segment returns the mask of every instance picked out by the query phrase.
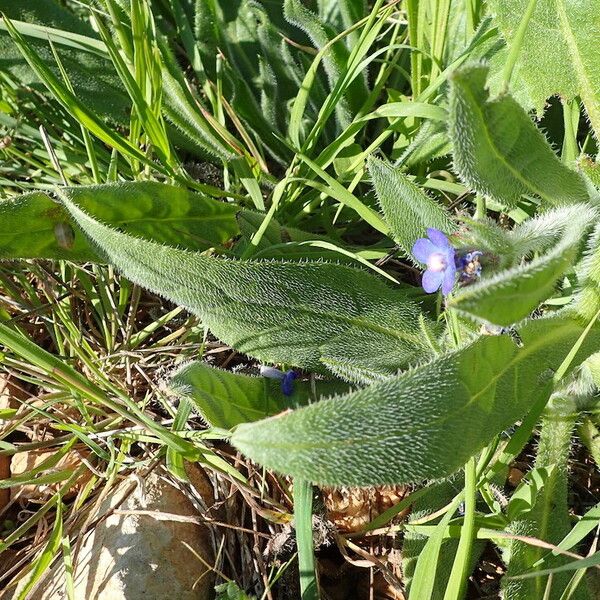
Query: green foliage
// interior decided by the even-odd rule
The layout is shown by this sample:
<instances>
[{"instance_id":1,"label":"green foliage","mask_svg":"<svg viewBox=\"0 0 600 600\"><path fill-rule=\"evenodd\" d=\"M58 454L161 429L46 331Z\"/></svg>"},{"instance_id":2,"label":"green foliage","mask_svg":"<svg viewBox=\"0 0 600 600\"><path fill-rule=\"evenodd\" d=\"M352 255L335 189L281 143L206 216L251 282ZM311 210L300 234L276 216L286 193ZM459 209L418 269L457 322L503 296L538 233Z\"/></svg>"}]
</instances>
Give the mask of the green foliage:
<instances>
[{"instance_id":1,"label":"green foliage","mask_svg":"<svg viewBox=\"0 0 600 600\"><path fill-rule=\"evenodd\" d=\"M349 349L345 373L349 379L362 379L373 370L371 353L383 351L394 354L394 371L430 353L430 347L417 332L419 311L416 305L401 290L393 290L380 280L362 271L339 265L323 263L297 263L227 260L199 255L130 236L104 225L78 207L67 195L62 195L63 201L77 223L112 264L120 268L128 278L164 296L198 314L215 335L238 350L265 362L291 364L300 368L322 370L329 358L345 346ZM366 352L362 334L372 343L371 352ZM362 349L360 355L353 350L359 343ZM379 372L390 365L376 366Z\"/></svg>"},{"instance_id":2,"label":"green foliage","mask_svg":"<svg viewBox=\"0 0 600 600\"><path fill-rule=\"evenodd\" d=\"M550 409L544 418L534 470L528 474L527 480L516 491L509 503L507 511L513 527L527 530L529 535L553 544L558 544L570 532L570 523L568 502L567 462L571 447L572 434L575 424L575 415L564 416ZM556 573L550 581L545 577L526 580L506 580L504 593L509 600L525 600L532 597L543 596L547 584L552 589L547 597L558 600L569 582L570 576L564 573ZM510 561L509 578L531 570L544 554L541 549L530 546L519 540L512 540L508 550L517 558ZM555 568L569 560L564 557L546 557L546 567ZM573 598L583 598L579 594Z\"/></svg>"},{"instance_id":3,"label":"green foliage","mask_svg":"<svg viewBox=\"0 0 600 600\"><path fill-rule=\"evenodd\" d=\"M294 523L298 553L298 562L301 596L303 600L320 600L314 552L313 531L313 485L308 481L297 478L294 481Z\"/></svg>"},{"instance_id":4,"label":"green foliage","mask_svg":"<svg viewBox=\"0 0 600 600\"><path fill-rule=\"evenodd\" d=\"M452 73L449 100L449 129L454 151L454 165L465 182L478 192L510 207L514 206L523 194L538 196L544 203L551 205L584 202L590 198L582 178L558 160L543 135L534 125L518 103L506 94L490 101L485 87L488 69L480 65L470 65Z\"/></svg>"},{"instance_id":5,"label":"green foliage","mask_svg":"<svg viewBox=\"0 0 600 600\"><path fill-rule=\"evenodd\" d=\"M217 593L216 600L254 600L254 597L248 595L233 581L229 581L227 582L216 586L215 590Z\"/></svg>"},{"instance_id":6,"label":"green foliage","mask_svg":"<svg viewBox=\"0 0 600 600\"><path fill-rule=\"evenodd\" d=\"M277 471L328 485L368 485L415 482L425 479L440 478L453 473L497 434L523 416L540 396L549 396L551 385L550 378L584 329L576 320L557 318L531 321L518 331L524 345L521 349L507 336L484 337L463 349L369 387L303 408L287 415L253 424L240 425L233 434L232 441L236 447L258 462ZM600 340L597 327L579 352L581 358L591 353Z\"/></svg>"},{"instance_id":7,"label":"green foliage","mask_svg":"<svg viewBox=\"0 0 600 600\"><path fill-rule=\"evenodd\" d=\"M214 427L229 429L243 422L252 422L278 413L286 409L308 404L313 394L311 382L295 381L293 393L288 397L284 396L279 381L263 377L238 374L212 367L200 362L192 362L180 368L172 377L169 387L175 394L187 398L208 424ZM317 397L330 395L344 386L334 382L316 381L314 392Z\"/></svg>"},{"instance_id":8,"label":"green foliage","mask_svg":"<svg viewBox=\"0 0 600 600\"><path fill-rule=\"evenodd\" d=\"M135 236L195 250L203 250L215 246L220 247L239 232L235 206L218 201L182 188L154 182L130 182L95 186L64 188L61 193L114 227ZM0 258L43 258L98 262L101 258L60 202L40 191L10 199L0 200Z\"/></svg>"},{"instance_id":9,"label":"green foliage","mask_svg":"<svg viewBox=\"0 0 600 600\"><path fill-rule=\"evenodd\" d=\"M112 147L116 148L124 154L144 163L150 162L144 153L116 130L105 126L103 119L93 108L93 103L87 104L76 93L70 81L65 78L65 73L61 70L60 75L55 73L49 66L49 61L44 60L38 53L35 48L11 21L4 18L4 24L11 37L31 68L57 101L79 121L87 130ZM164 172L172 172L168 166L157 167Z\"/></svg>"},{"instance_id":10,"label":"green foliage","mask_svg":"<svg viewBox=\"0 0 600 600\"><path fill-rule=\"evenodd\" d=\"M600 129L600 49L595 41L600 25L600 8L594 0L571 1L567 0L539 0L527 28L519 54L520 72L539 113L543 113L547 99L556 94L566 101L580 95L597 135ZM519 24L529 0L493 0L492 5L496 20L506 40L510 43Z\"/></svg>"},{"instance_id":11,"label":"green foliage","mask_svg":"<svg viewBox=\"0 0 600 600\"><path fill-rule=\"evenodd\" d=\"M511 241L526 255L533 250L543 250L550 245L549 250L524 265L519 265L500 272L473 285L464 288L451 299L449 306L467 315L499 325L508 326L528 316L540 303L551 295L558 280L575 263L583 243L584 235L596 217L597 212L588 205L583 204L575 207L557 209L516 229Z\"/></svg>"},{"instance_id":12,"label":"green foliage","mask_svg":"<svg viewBox=\"0 0 600 600\"><path fill-rule=\"evenodd\" d=\"M455 227L445 209L429 197L414 183L398 170L378 159L370 158L368 162L369 172L380 204L386 220L390 227L392 237L408 256L412 257L412 247L418 238L424 237L427 229L431 227L449 234L454 231Z\"/></svg>"},{"instance_id":13,"label":"green foliage","mask_svg":"<svg viewBox=\"0 0 600 600\"><path fill-rule=\"evenodd\" d=\"M324 24L317 15L304 6L300 0L284 0L284 14L286 19L306 33L316 48L320 50L329 44L331 37L325 29ZM343 72L348 58L348 50L340 40L336 43L331 44L323 59L323 64L329 81L329 85L333 88ZM347 98L341 98L336 107L336 115L342 125L347 126L350 122L350 108ZM363 85L364 93L362 97L366 96L367 91ZM360 107L358 103L354 108L356 112ZM360 98L360 94L354 97Z\"/></svg>"},{"instance_id":14,"label":"green foliage","mask_svg":"<svg viewBox=\"0 0 600 600\"><path fill-rule=\"evenodd\" d=\"M579 413L590 410L578 432L597 461L597 401L600 293L597 163L599 54L593 38L600 12L589 0L428 2L343 0L100 0L93 5L72 0L0 1L8 19L0 21L0 258L48 258L63 262L0 265L1 371L16 369L27 385L48 391L42 403L1 412L10 423L0 439L3 454L16 448L6 437L40 412L65 434L49 462L1 485L61 482L55 504L78 474L71 468L45 474L77 442L89 447L108 482L117 477L132 444L162 445L169 471L185 481L185 459L197 460L242 481L243 475L203 439L228 439L252 461L293 477L298 555L243 589L260 599L297 559L306 595L318 585L312 547L312 482L340 485L397 484L440 478L374 519L365 529L378 529L411 505L412 519L396 522L404 558L419 557L403 574L411 600L460 600L483 545L490 539L502 549L508 574L502 589L508 599L575 597L583 587L583 569L572 578L562 557L505 535L510 531L574 549L597 524L597 510L570 530L567 460ZM450 295L424 295L411 247L430 227L445 231L456 251L456 284ZM141 395L132 367L157 366L164 359L181 365L170 386L183 399L176 410L152 386ZM508 467L527 448L541 418L543 422L534 470L508 501L502 492ZM269 497L270 473L244 483L261 487L254 509L265 503L273 523L290 519L288 502ZM213 369L202 354L215 341L235 349L244 371ZM251 376L259 362L297 368L292 397L284 396L279 380ZM36 578L56 549L63 518L59 511L50 540L30 569ZM50 504L2 540L0 551L19 540L54 505ZM180 305L159 311L138 285ZM219 598L249 598L236 583L219 586ZM78 407L66 423L52 407L64 405ZM463 260L472 251L480 251L481 273ZM166 427L151 412L158 403L170 418ZM199 412L210 427L197 429L191 411ZM111 437L91 435L98 423ZM528 112L535 106L542 121L535 124ZM25 330L43 339L27 340Z\"/></svg>"},{"instance_id":15,"label":"green foliage","mask_svg":"<svg viewBox=\"0 0 600 600\"><path fill-rule=\"evenodd\" d=\"M59 49L61 61L77 95L83 103L104 116L121 123L126 121L130 107L130 102L120 83L119 79L108 58L101 49L102 45L92 27L78 18L53 0L41 0L34 2L14 2L10 0L0 0L0 12L12 20L21 21L24 25L24 34L29 33L30 43L45 64L54 71L55 75L61 77L48 42L49 36ZM4 23L0 23L0 53L2 70L10 73L23 84L45 91L43 84L9 36ZM55 29L47 32L46 27Z\"/></svg>"},{"instance_id":16,"label":"green foliage","mask_svg":"<svg viewBox=\"0 0 600 600\"><path fill-rule=\"evenodd\" d=\"M444 537L445 531L461 501L462 496L458 495L453 500L450 508L435 527L433 532L425 542L420 550L414 573L411 580L409 600L431 599L441 592L440 582L444 583L446 573L440 571L447 570L448 566L447 554L449 550L447 542L442 550L445 541Z\"/></svg>"},{"instance_id":17,"label":"green foliage","mask_svg":"<svg viewBox=\"0 0 600 600\"><path fill-rule=\"evenodd\" d=\"M600 309L600 226L596 225L593 232L588 241L587 247L583 259L579 265L578 271L579 279L579 287L576 299L576 306L578 311L587 318L591 319Z\"/></svg>"},{"instance_id":18,"label":"green foliage","mask_svg":"<svg viewBox=\"0 0 600 600\"><path fill-rule=\"evenodd\" d=\"M165 116L185 137L188 141L196 146L201 152L211 156L215 156L225 161L235 155L232 151L214 132L195 104L195 100L178 79L171 71L177 68L172 64L170 57L166 57L165 66L162 73L163 83L163 90L165 101L164 110Z\"/></svg>"}]
</instances>

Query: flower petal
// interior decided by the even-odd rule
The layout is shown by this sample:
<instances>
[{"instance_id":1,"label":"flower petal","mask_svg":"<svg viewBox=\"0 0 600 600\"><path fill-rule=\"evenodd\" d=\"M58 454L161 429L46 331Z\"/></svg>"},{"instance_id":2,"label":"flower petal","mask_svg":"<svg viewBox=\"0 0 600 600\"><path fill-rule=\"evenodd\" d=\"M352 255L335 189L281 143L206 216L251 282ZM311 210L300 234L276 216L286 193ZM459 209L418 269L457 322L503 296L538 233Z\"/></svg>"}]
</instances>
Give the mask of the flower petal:
<instances>
[{"instance_id":1,"label":"flower petal","mask_svg":"<svg viewBox=\"0 0 600 600\"><path fill-rule=\"evenodd\" d=\"M417 240L413 246L412 253L418 261L423 263L427 263L429 256L438 250L436 248L429 239L422 238Z\"/></svg>"},{"instance_id":2,"label":"flower petal","mask_svg":"<svg viewBox=\"0 0 600 600\"><path fill-rule=\"evenodd\" d=\"M281 382L281 390L285 396L292 396L294 389L293 381L297 378L297 374L292 370L290 370L285 373L283 378Z\"/></svg>"},{"instance_id":3,"label":"flower petal","mask_svg":"<svg viewBox=\"0 0 600 600\"><path fill-rule=\"evenodd\" d=\"M445 273L444 271L437 271L426 270L423 275L422 280L422 286L425 292L432 293L438 290L442 284L444 279Z\"/></svg>"},{"instance_id":4,"label":"flower petal","mask_svg":"<svg viewBox=\"0 0 600 600\"><path fill-rule=\"evenodd\" d=\"M447 268L444 274L442 285L442 291L443 295L448 295L452 290L455 284L456 268L452 265Z\"/></svg>"},{"instance_id":5,"label":"flower petal","mask_svg":"<svg viewBox=\"0 0 600 600\"><path fill-rule=\"evenodd\" d=\"M261 365L260 370L260 375L267 378L273 379L277 379L282 380L286 375L280 370L274 367L263 365Z\"/></svg>"},{"instance_id":6,"label":"flower petal","mask_svg":"<svg viewBox=\"0 0 600 600\"><path fill-rule=\"evenodd\" d=\"M455 258L455 253L456 255L455 249L451 246L449 246L446 250L446 256L448 264L455 268L456 261Z\"/></svg>"},{"instance_id":7,"label":"flower petal","mask_svg":"<svg viewBox=\"0 0 600 600\"><path fill-rule=\"evenodd\" d=\"M435 245L439 248L449 248L450 246L449 240L445 234L439 230L434 228L427 228L427 234L430 239L433 243Z\"/></svg>"}]
</instances>

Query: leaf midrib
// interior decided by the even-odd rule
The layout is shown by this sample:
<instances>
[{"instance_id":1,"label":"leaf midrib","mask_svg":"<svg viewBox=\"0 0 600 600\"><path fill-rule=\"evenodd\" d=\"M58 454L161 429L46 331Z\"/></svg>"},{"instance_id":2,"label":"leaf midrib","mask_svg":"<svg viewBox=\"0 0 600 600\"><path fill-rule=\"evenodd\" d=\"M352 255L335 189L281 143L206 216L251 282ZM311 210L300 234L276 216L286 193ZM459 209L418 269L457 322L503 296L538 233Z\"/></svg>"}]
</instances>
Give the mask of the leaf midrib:
<instances>
[{"instance_id":1,"label":"leaf midrib","mask_svg":"<svg viewBox=\"0 0 600 600\"><path fill-rule=\"evenodd\" d=\"M472 103L475 106L480 118L485 137L492 151L503 165L526 187L530 189L541 198L552 203L552 199L549 197L528 180L514 167L508 162L495 144L491 137L490 132L486 124L484 112L481 107L471 89L461 83L461 87L464 93L466 92L469 96ZM490 105L492 102L486 99L484 106Z\"/></svg>"},{"instance_id":2,"label":"leaf midrib","mask_svg":"<svg viewBox=\"0 0 600 600\"><path fill-rule=\"evenodd\" d=\"M419 336L394 329L390 329L368 320L363 317L349 317L324 310L313 309L304 305L296 305L292 306L280 304L272 307L283 310L287 309L290 311L308 316L328 319L346 324L348 327L357 326L401 340L405 340L424 346L423 342ZM233 305L264 307L266 303L253 302L246 299L242 300L234 298L204 274L189 270L188 265L180 263L178 267L180 271L190 276L189 281L193 282L196 279L203 279L209 286L220 290L222 294L228 298ZM130 253L128 248L124 248L120 251L134 262L151 272L160 280L167 281L172 285L172 281L162 272L144 261L145 256ZM177 285L188 290L194 296L198 295L199 290L187 281L180 281ZM209 313L210 309L197 307L193 308L187 303L190 309ZM92 219L94 226L106 227L106 226ZM221 260L219 259L208 259L204 257L198 257L207 260ZM316 347L319 347L328 342L322 342ZM345 332L341 332L332 337L336 337ZM107 227L112 236L113 231ZM142 279L137 276L138 281ZM125 236L128 234L119 234Z\"/></svg>"},{"instance_id":3,"label":"leaf midrib","mask_svg":"<svg viewBox=\"0 0 600 600\"><path fill-rule=\"evenodd\" d=\"M548 335L533 342L514 355L504 368L491 378L484 387L476 393L457 411L443 416L438 419L428 421L427 429L439 424L443 424L454 415L463 411L479 399L491 386L496 384L505 374L508 370L519 365L524 359L541 346L549 345L549 341L566 336L567 323L560 329L551 331ZM345 446L368 443L376 443L388 439L396 437L400 434L404 437L413 433L424 430L422 426L415 426L411 428L404 427L400 430L395 430L380 436L355 438L339 440L328 440L322 444L318 442L297 444L283 443L262 443L261 448L278 449L295 449L299 450L322 449L330 449L334 447ZM463 382L458 382L461 386L466 387ZM426 364L423 369L427 368Z\"/></svg>"}]
</instances>

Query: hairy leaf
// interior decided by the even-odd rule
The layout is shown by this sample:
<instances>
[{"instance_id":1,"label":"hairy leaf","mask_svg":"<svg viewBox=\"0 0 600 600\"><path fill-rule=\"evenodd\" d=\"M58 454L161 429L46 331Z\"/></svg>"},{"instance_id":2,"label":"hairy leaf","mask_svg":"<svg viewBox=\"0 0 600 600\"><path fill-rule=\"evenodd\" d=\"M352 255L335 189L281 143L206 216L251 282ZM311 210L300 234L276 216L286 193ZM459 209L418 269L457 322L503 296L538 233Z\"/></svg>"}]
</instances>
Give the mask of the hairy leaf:
<instances>
[{"instance_id":1,"label":"hairy leaf","mask_svg":"<svg viewBox=\"0 0 600 600\"><path fill-rule=\"evenodd\" d=\"M455 71L451 77L449 105L449 129L454 149L455 167L465 182L478 192L508 206L514 206L523 193L538 196L549 205L583 202L589 199L587 188L579 174L566 167L555 155L542 134L515 100L506 95L490 100L485 86L488 69L480 65L471 65Z\"/></svg>"},{"instance_id":2,"label":"hairy leaf","mask_svg":"<svg viewBox=\"0 0 600 600\"><path fill-rule=\"evenodd\" d=\"M217 135L210 125L199 107L197 102L181 80L181 76L178 72L179 66L163 43L162 52L163 62L162 73L164 100L163 110L167 118L190 143L210 156L215 156L224 161L231 159L235 154L231 148Z\"/></svg>"},{"instance_id":3,"label":"hairy leaf","mask_svg":"<svg viewBox=\"0 0 600 600\"><path fill-rule=\"evenodd\" d=\"M284 0L284 13L286 20L305 32L318 50L322 49L330 40L331 36L326 29L326 24L314 13L298 0ZM332 89L344 71L349 56L347 48L340 42L333 44L324 57L323 64ZM341 123L345 126L350 125L350 107L346 98L342 98L336 107L336 114ZM364 98L367 92L363 84ZM358 110L358 105L353 109Z\"/></svg>"},{"instance_id":4,"label":"hairy leaf","mask_svg":"<svg viewBox=\"0 0 600 600\"><path fill-rule=\"evenodd\" d=\"M311 384L307 381L295 381L292 395L287 397L282 393L280 381L264 377L239 374L212 367L202 362L194 362L183 366L173 375L169 388L178 395L188 398L206 421L212 426L227 429L244 422L252 422L275 414L284 410L308 403L312 396ZM340 383L317 381L315 386L316 398L325 395L329 395L348 386Z\"/></svg>"},{"instance_id":5,"label":"hairy leaf","mask_svg":"<svg viewBox=\"0 0 600 600\"><path fill-rule=\"evenodd\" d=\"M593 232L589 239L583 259L578 267L579 286L575 301L576 310L586 318L591 319L600 309L600 225L596 224Z\"/></svg>"},{"instance_id":6,"label":"hairy leaf","mask_svg":"<svg viewBox=\"0 0 600 600\"><path fill-rule=\"evenodd\" d=\"M131 280L160 294L198 314L215 335L238 350L265 362L288 364L307 369L323 369L324 346L337 342L355 348L365 333L372 345L362 347L362 355L356 355L356 365L371 361L370 356L380 351L391 352L395 349L397 360L393 371L431 353L430 349L422 334L418 333L419 309L403 291L390 288L381 280L363 271L336 264L228 260L204 256L130 236L104 225L86 213L65 195L62 200L77 222L103 254ZM348 337L351 331L358 337Z\"/></svg>"},{"instance_id":7,"label":"hairy leaf","mask_svg":"<svg viewBox=\"0 0 600 600\"><path fill-rule=\"evenodd\" d=\"M52 0L37 0L33 2L15 2L11 0L0 0L0 12L15 21L21 21L27 32L29 42L48 67L59 77L59 72L48 41L49 37L56 46L62 62L77 95L85 105L102 115L120 123L127 121L131 104L112 65L104 52L94 49L97 42L102 45L92 27ZM0 20L0 71L7 71L14 75L21 84L30 86L45 93L45 88L4 28L4 24ZM38 24L51 29L35 28Z\"/></svg>"},{"instance_id":8,"label":"hairy leaf","mask_svg":"<svg viewBox=\"0 0 600 600\"><path fill-rule=\"evenodd\" d=\"M522 247L523 256L532 250L550 246L550 250L522 266L517 266L500 272L473 285L464 288L450 300L449 306L470 316L504 326L510 325L526 317L532 311L537 308L540 302L550 296L559 278L575 264L587 230L597 217L597 212L588 205L583 204L575 207L567 207L552 211L539 218L525 223L511 237L516 241L515 248Z\"/></svg>"},{"instance_id":9,"label":"hairy leaf","mask_svg":"<svg viewBox=\"0 0 600 600\"><path fill-rule=\"evenodd\" d=\"M520 72L539 113L543 112L546 100L556 94L566 101L580 95L597 135L600 134L600 46L597 42L600 29L600 6L596 0L546 0L538 2L528 24L519 54ZM529 0L493 0L492 6L500 29L507 40L512 40L526 10Z\"/></svg>"},{"instance_id":10,"label":"hairy leaf","mask_svg":"<svg viewBox=\"0 0 600 600\"><path fill-rule=\"evenodd\" d=\"M237 207L177 187L155 182L129 182L125 183L65 188L61 192L104 221L133 235L195 250L201 250L221 245L239 233L236 217ZM82 233L62 204L41 191L0 201L0 258L33 258L64 259L76 261L99 261L100 256Z\"/></svg>"},{"instance_id":11,"label":"hairy leaf","mask_svg":"<svg viewBox=\"0 0 600 600\"><path fill-rule=\"evenodd\" d=\"M583 324L568 318L549 318L531 321L519 331L524 345L520 348L507 336L482 337L466 348L394 377L354 392L317 403L293 412L236 428L232 437L232 443L254 461L276 471L327 485L368 485L406 483L447 476L459 468L497 434L523 416L541 395L549 396L552 376L584 329ZM577 356L578 361L593 352L600 340L600 330L596 327L587 337Z\"/></svg>"},{"instance_id":12,"label":"hairy leaf","mask_svg":"<svg viewBox=\"0 0 600 600\"><path fill-rule=\"evenodd\" d=\"M420 188L397 169L380 160L370 157L368 161L368 167L374 188L386 220L390 227L392 237L401 247L407 255L412 257L412 247L416 240L425 236L427 228L433 227L449 234L455 230L455 226L444 208L428 196Z\"/></svg>"}]
</instances>

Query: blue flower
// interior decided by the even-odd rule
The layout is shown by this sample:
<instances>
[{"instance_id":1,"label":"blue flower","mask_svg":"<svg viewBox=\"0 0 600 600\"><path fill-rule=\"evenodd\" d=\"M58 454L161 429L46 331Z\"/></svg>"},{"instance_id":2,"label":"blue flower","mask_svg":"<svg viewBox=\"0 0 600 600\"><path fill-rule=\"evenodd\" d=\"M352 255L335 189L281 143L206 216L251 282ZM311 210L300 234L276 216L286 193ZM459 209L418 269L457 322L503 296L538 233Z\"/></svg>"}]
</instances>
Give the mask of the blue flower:
<instances>
[{"instance_id":1,"label":"blue flower","mask_svg":"<svg viewBox=\"0 0 600 600\"><path fill-rule=\"evenodd\" d=\"M292 370L290 370L285 373L283 378L281 381L281 389L284 395L288 397L292 395L294 390L294 386L293 381L297 378L297 374Z\"/></svg>"},{"instance_id":2,"label":"blue flower","mask_svg":"<svg viewBox=\"0 0 600 600\"><path fill-rule=\"evenodd\" d=\"M425 292L432 293L441 288L443 294L448 295L454 286L456 274L455 251L444 233L434 228L427 228L428 239L422 238L417 240L412 249L412 254L421 262L426 264L427 268L422 277L422 285Z\"/></svg>"},{"instance_id":3,"label":"blue flower","mask_svg":"<svg viewBox=\"0 0 600 600\"><path fill-rule=\"evenodd\" d=\"M282 393L286 396L291 396L293 393L293 381L297 378L297 374L294 370L289 370L285 373L275 367L261 366L260 369L260 374L264 377L272 379L277 379L281 381L281 387Z\"/></svg>"}]
</instances>

